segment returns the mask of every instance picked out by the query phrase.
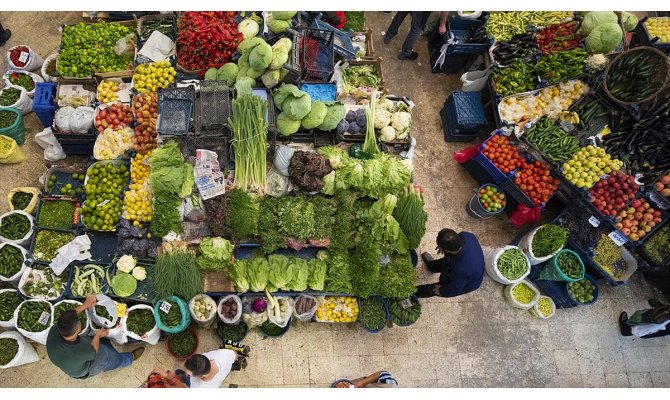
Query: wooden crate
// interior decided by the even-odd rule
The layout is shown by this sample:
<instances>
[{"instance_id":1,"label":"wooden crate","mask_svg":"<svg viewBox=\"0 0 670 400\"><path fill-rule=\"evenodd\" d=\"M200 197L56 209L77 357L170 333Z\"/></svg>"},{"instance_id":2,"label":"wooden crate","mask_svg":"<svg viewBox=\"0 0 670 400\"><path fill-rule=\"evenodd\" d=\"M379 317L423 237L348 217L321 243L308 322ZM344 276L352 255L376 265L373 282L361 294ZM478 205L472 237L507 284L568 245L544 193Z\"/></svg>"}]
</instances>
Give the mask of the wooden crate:
<instances>
[{"instance_id":1,"label":"wooden crate","mask_svg":"<svg viewBox=\"0 0 670 400\"><path fill-rule=\"evenodd\" d=\"M363 32L354 32L354 36L359 35L365 35L365 42L366 52L365 56L360 58L367 59L374 59L375 56L374 51L373 38L372 31L369 27ZM352 42L356 47L356 42Z\"/></svg>"}]
</instances>

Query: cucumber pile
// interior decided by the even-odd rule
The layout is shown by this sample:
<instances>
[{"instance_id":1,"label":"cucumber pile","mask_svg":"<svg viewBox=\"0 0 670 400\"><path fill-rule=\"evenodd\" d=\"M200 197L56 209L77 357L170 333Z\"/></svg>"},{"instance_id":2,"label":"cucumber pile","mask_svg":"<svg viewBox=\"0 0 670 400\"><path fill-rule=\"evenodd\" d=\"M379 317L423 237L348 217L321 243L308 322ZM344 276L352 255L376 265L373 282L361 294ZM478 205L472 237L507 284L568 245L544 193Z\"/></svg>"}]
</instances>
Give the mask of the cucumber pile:
<instances>
[{"instance_id":1,"label":"cucumber pile","mask_svg":"<svg viewBox=\"0 0 670 400\"><path fill-rule=\"evenodd\" d=\"M405 326L414 324L418 319L421 315L421 304L415 299L411 299L412 306L405 308L402 304L404 300L391 300L389 304L389 308L393 323L400 326Z\"/></svg>"}]
</instances>

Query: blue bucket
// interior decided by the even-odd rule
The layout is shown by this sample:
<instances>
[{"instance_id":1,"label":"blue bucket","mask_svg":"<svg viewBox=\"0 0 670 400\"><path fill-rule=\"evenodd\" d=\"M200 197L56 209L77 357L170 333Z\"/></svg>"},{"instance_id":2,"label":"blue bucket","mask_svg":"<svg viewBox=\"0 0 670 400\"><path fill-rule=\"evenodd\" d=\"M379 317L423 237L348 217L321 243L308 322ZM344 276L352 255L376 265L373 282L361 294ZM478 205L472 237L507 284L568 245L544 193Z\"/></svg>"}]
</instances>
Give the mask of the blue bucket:
<instances>
[{"instance_id":1,"label":"blue bucket","mask_svg":"<svg viewBox=\"0 0 670 400\"><path fill-rule=\"evenodd\" d=\"M479 200L479 191L485 187L488 186L495 188L500 192L503 193L505 192L497 185L490 183L486 183L475 190L475 193L471 199L466 205L466 212L474 218L479 219L487 219L499 214L505 210L505 206L498 210L494 212L490 212L485 209L481 204Z\"/></svg>"},{"instance_id":2,"label":"blue bucket","mask_svg":"<svg viewBox=\"0 0 670 400\"><path fill-rule=\"evenodd\" d=\"M578 302L570 293L568 289L569 282L565 282L564 291L565 295L573 301L579 306L590 305L594 303L598 300L599 296L599 287L597 283L594 278L587 274L584 274L584 278L590 281L595 287L594 297L592 301L584 303Z\"/></svg>"}]
</instances>

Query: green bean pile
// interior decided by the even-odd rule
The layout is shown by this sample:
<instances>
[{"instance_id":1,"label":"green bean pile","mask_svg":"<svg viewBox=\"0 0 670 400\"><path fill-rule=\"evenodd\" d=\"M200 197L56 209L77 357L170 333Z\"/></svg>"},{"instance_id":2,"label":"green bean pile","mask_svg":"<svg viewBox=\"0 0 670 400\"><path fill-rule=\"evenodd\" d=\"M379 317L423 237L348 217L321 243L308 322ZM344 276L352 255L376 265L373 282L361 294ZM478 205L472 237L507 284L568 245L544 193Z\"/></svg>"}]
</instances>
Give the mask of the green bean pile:
<instances>
[{"instance_id":1,"label":"green bean pile","mask_svg":"<svg viewBox=\"0 0 670 400\"><path fill-rule=\"evenodd\" d=\"M29 218L21 214L16 213L5 216L0 222L0 236L10 240L16 240L23 239L30 230L30 222Z\"/></svg>"},{"instance_id":2,"label":"green bean pile","mask_svg":"<svg viewBox=\"0 0 670 400\"><path fill-rule=\"evenodd\" d=\"M538 258L545 257L555 253L564 246L567 240L569 232L566 228L552 224L548 224L541 227L535 234L532 240L532 254Z\"/></svg>"},{"instance_id":3,"label":"green bean pile","mask_svg":"<svg viewBox=\"0 0 670 400\"><path fill-rule=\"evenodd\" d=\"M508 249L501 254L496 261L496 267L502 276L511 281L517 280L525 274L528 268L528 264L524 255L519 249Z\"/></svg>"},{"instance_id":4,"label":"green bean pile","mask_svg":"<svg viewBox=\"0 0 670 400\"><path fill-rule=\"evenodd\" d=\"M31 301L29 302L25 302L20 305L17 321L17 326L22 329L29 332L41 332L49 328L50 324L43 325L38 322L43 312L51 313L50 303L43 301Z\"/></svg>"},{"instance_id":5,"label":"green bean pile","mask_svg":"<svg viewBox=\"0 0 670 400\"><path fill-rule=\"evenodd\" d=\"M195 352L197 343L194 334L189 330L187 329L182 332L169 336L169 347L171 352L178 357L183 358L189 356Z\"/></svg>"},{"instance_id":6,"label":"green bean pile","mask_svg":"<svg viewBox=\"0 0 670 400\"><path fill-rule=\"evenodd\" d=\"M38 260L49 262L55 258L57 250L71 241L75 238L75 234L68 232L60 232L48 230L43 230L38 232L35 238L35 245L33 251L33 257Z\"/></svg>"},{"instance_id":7,"label":"green bean pile","mask_svg":"<svg viewBox=\"0 0 670 400\"><path fill-rule=\"evenodd\" d=\"M0 366L4 366L13 360L16 355L18 351L19 347L17 340L12 338L0 338Z\"/></svg>"},{"instance_id":8,"label":"green bean pile","mask_svg":"<svg viewBox=\"0 0 670 400\"><path fill-rule=\"evenodd\" d=\"M387 313L384 304L379 300L375 298L369 298L367 299L359 299L359 322L369 330L376 331L383 329L387 322Z\"/></svg>"},{"instance_id":9,"label":"green bean pile","mask_svg":"<svg viewBox=\"0 0 670 400\"><path fill-rule=\"evenodd\" d=\"M112 320L112 318L108 311L106 307L101 305L96 305L95 308L95 313L98 317L106 319L110 321ZM92 320L93 326L96 328L103 328L103 326L99 325Z\"/></svg>"},{"instance_id":10,"label":"green bean pile","mask_svg":"<svg viewBox=\"0 0 670 400\"><path fill-rule=\"evenodd\" d=\"M11 277L18 273L21 269L23 265L24 261L24 257L22 252L16 247L10 244L5 244L0 250L0 276L7 278Z\"/></svg>"}]
</instances>

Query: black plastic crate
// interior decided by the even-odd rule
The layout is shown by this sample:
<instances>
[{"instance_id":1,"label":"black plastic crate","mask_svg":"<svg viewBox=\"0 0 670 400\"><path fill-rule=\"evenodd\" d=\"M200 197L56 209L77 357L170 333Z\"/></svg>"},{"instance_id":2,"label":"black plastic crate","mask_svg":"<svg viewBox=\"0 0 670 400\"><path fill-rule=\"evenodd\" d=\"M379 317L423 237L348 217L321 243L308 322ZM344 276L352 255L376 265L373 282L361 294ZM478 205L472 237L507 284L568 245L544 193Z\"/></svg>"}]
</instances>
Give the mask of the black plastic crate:
<instances>
[{"instance_id":1,"label":"black plastic crate","mask_svg":"<svg viewBox=\"0 0 670 400\"><path fill-rule=\"evenodd\" d=\"M109 296L113 298L146 303L151 303L157 300L156 297L151 280L147 276L147 278L141 281L137 281L137 287L135 291L132 295L125 297L117 296L111 288L109 290ZM144 267L148 276L154 267L154 265L138 261L135 267ZM110 278L115 275L117 269L115 262L110 268Z\"/></svg>"},{"instance_id":2,"label":"black plastic crate","mask_svg":"<svg viewBox=\"0 0 670 400\"><path fill-rule=\"evenodd\" d=\"M217 154L219 163L222 169L228 167L230 141L227 137L219 136L220 137L213 136L201 137L190 135L188 135L181 138L180 142L180 146L182 153L188 161L195 163L196 153L196 149L202 149L212 151Z\"/></svg>"},{"instance_id":3,"label":"black plastic crate","mask_svg":"<svg viewBox=\"0 0 670 400\"><path fill-rule=\"evenodd\" d=\"M90 264L96 265L101 267L106 274L100 279L101 289L102 289L101 293L105 294L109 294L111 291L106 278L107 273L111 267L108 263L101 263L90 261L75 261L70 265L69 270L70 270L69 277L67 283L67 297L71 299L80 300L86 299L83 297L77 297L72 294L72 285L74 281L76 273L75 269Z\"/></svg>"},{"instance_id":4,"label":"black plastic crate","mask_svg":"<svg viewBox=\"0 0 670 400\"><path fill-rule=\"evenodd\" d=\"M183 135L188 132L193 118L195 98L195 90L192 85L187 87L160 89L158 96L158 111L159 117L157 129L159 133L167 135Z\"/></svg>"},{"instance_id":5,"label":"black plastic crate","mask_svg":"<svg viewBox=\"0 0 670 400\"><path fill-rule=\"evenodd\" d=\"M318 82L325 82L329 81L334 71L334 34L332 31L308 28L304 30L300 41L301 61L302 72L301 77L302 80L308 80Z\"/></svg>"},{"instance_id":6,"label":"black plastic crate","mask_svg":"<svg viewBox=\"0 0 670 400\"><path fill-rule=\"evenodd\" d=\"M352 41L353 31L345 32L334 27L321 19L322 15L320 12L317 17L315 17L309 27L317 29L332 31L337 39L334 42L334 50L337 55L345 59L349 60L355 57L359 47L354 47Z\"/></svg>"},{"instance_id":7,"label":"black plastic crate","mask_svg":"<svg viewBox=\"0 0 670 400\"><path fill-rule=\"evenodd\" d=\"M480 92L465 92L455 91L448 96L441 111L441 115L446 118L455 133L472 133L477 132L487 125L487 121L482 102Z\"/></svg>"},{"instance_id":8,"label":"black plastic crate","mask_svg":"<svg viewBox=\"0 0 670 400\"><path fill-rule=\"evenodd\" d=\"M474 158L474 157L462 163L461 164L479 185L482 185L488 183L493 183L493 178L489 172L478 162Z\"/></svg>"},{"instance_id":9,"label":"black plastic crate","mask_svg":"<svg viewBox=\"0 0 670 400\"><path fill-rule=\"evenodd\" d=\"M651 35L644 24L649 18L649 16L644 16L639 22L635 29L635 32L641 44L645 46L650 46L656 48L661 51L666 53L670 53L670 42L661 42L659 37L651 37ZM669 21L670 19L668 16L658 16L655 18L663 18Z\"/></svg>"},{"instance_id":10,"label":"black plastic crate","mask_svg":"<svg viewBox=\"0 0 670 400\"><path fill-rule=\"evenodd\" d=\"M116 254L117 242L118 240L116 232L109 232L86 230L85 233L89 238L91 242L90 252L91 254L91 258L94 262L109 263L113 260Z\"/></svg>"},{"instance_id":11,"label":"black plastic crate","mask_svg":"<svg viewBox=\"0 0 670 400\"><path fill-rule=\"evenodd\" d=\"M97 135L93 134L60 134L54 132L54 135L63 149L64 152L68 155L93 155L93 150Z\"/></svg>"},{"instance_id":12,"label":"black plastic crate","mask_svg":"<svg viewBox=\"0 0 670 400\"><path fill-rule=\"evenodd\" d=\"M531 273L527 276L532 282L543 294L549 297L554 301L556 308L563 309L576 307L578 304L568 296L565 293L564 286L565 288L565 282L538 279L542 270L552 260L537 265L531 266Z\"/></svg>"},{"instance_id":13,"label":"black plastic crate","mask_svg":"<svg viewBox=\"0 0 670 400\"><path fill-rule=\"evenodd\" d=\"M467 132L462 133L455 129L450 126L448 119L445 114L445 113L441 111L440 114L443 130L445 142L468 142L475 141L479 135L478 131L473 133Z\"/></svg>"},{"instance_id":14,"label":"black plastic crate","mask_svg":"<svg viewBox=\"0 0 670 400\"><path fill-rule=\"evenodd\" d=\"M63 231L70 231L78 229L79 225L79 221L80 205L79 201L75 197L56 195L48 195L44 196L40 196L39 202L35 216L35 224L41 228L45 229ZM44 206L45 202L56 202L59 201L66 201L74 203L74 212L72 216L72 222L70 226L66 227L47 227L39 224L40 215Z\"/></svg>"},{"instance_id":15,"label":"black plastic crate","mask_svg":"<svg viewBox=\"0 0 670 400\"><path fill-rule=\"evenodd\" d=\"M277 140L283 143L290 143L288 142L297 143L314 143L314 132L309 131L307 132L297 132L289 136L277 135Z\"/></svg>"},{"instance_id":16,"label":"black plastic crate","mask_svg":"<svg viewBox=\"0 0 670 400\"><path fill-rule=\"evenodd\" d=\"M507 209L511 210L515 210L518 205L522 204L531 207L535 206L533 202L514 182L513 178L506 179L499 184L505 193L507 198Z\"/></svg>"},{"instance_id":17,"label":"black plastic crate","mask_svg":"<svg viewBox=\"0 0 670 400\"><path fill-rule=\"evenodd\" d=\"M315 130L314 135L314 143L315 147L319 147L331 145L335 145L335 134L332 132L316 132Z\"/></svg>"},{"instance_id":18,"label":"black plastic crate","mask_svg":"<svg viewBox=\"0 0 670 400\"><path fill-rule=\"evenodd\" d=\"M45 183L41 191L46 194L57 195L61 195L60 189L69 183L73 189L81 188L83 189L84 181L82 180L76 180L72 179L72 174L76 173L85 175L86 171L85 169L79 170L69 167L64 167L54 166L49 169L44 177ZM47 190L46 184L50 179L51 176L57 176L54 185ZM81 194L75 196L81 199L85 196L83 190Z\"/></svg>"},{"instance_id":19,"label":"black plastic crate","mask_svg":"<svg viewBox=\"0 0 670 400\"><path fill-rule=\"evenodd\" d=\"M196 101L195 114L195 134L204 136L213 135L224 135L229 134L229 130L226 125L231 114L231 92L224 81L209 80L211 81L201 81L199 96Z\"/></svg>"},{"instance_id":20,"label":"black plastic crate","mask_svg":"<svg viewBox=\"0 0 670 400\"><path fill-rule=\"evenodd\" d=\"M493 39L489 37L485 43L467 43L466 40L473 32L484 25L485 21L483 20L470 20L458 18L451 18L448 22L448 32L453 35L457 43L449 45L447 48L447 54L474 54L476 55L485 53L493 42ZM443 35L445 42L451 35Z\"/></svg>"}]
</instances>

